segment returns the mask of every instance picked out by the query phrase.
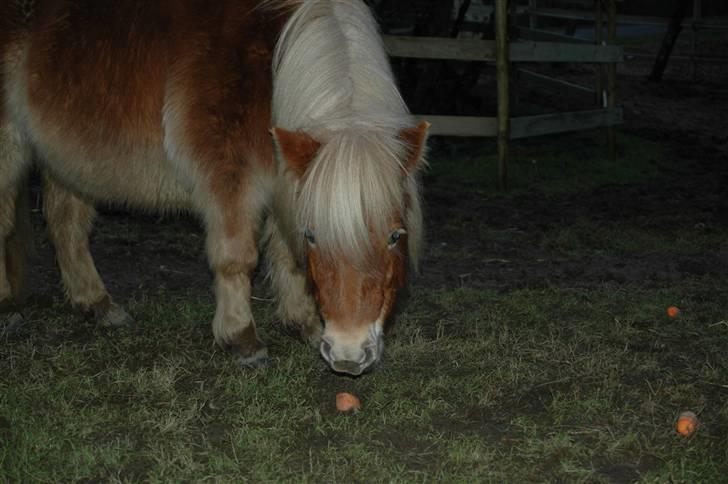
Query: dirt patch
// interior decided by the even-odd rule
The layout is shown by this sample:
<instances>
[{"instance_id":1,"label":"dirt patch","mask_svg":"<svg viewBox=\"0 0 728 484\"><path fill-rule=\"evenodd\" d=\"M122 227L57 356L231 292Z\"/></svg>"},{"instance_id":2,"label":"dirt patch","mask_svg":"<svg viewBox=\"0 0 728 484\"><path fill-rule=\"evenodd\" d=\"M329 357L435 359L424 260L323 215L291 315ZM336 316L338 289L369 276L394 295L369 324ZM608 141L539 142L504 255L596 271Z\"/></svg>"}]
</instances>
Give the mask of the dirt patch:
<instances>
[{"instance_id":1,"label":"dirt patch","mask_svg":"<svg viewBox=\"0 0 728 484\"><path fill-rule=\"evenodd\" d=\"M518 432L509 425L506 419L478 406L472 406L459 410L455 415L437 415L432 418L433 428L436 432L440 432L448 438L456 439L466 435L475 434L484 441L502 445L508 445L515 439Z\"/></svg>"},{"instance_id":2,"label":"dirt patch","mask_svg":"<svg viewBox=\"0 0 728 484\"><path fill-rule=\"evenodd\" d=\"M601 186L590 193L551 195L533 192L505 199L497 194L458 189L433 177L425 179L425 199L427 204L429 244L423 263L423 274L415 283L430 287L474 286L502 290L523 287L560 286L590 287L610 281L665 285L686 278L724 274L728 268L728 248L724 245L710 252L667 249L638 254L616 254L608 252L597 256L572 257L544 244L544 234L583 220L597 227L619 226L646 229L658 234L710 232L728 223L728 132L724 127L723 108L728 102L726 83L696 84L685 81L668 81L658 84L648 82L642 77L620 76L618 81L620 100L625 110L624 132L658 143L681 162L657 167L664 176L652 182ZM452 140L435 140L433 158L452 151ZM566 77L587 83L590 73L577 70ZM528 139L521 144L537 143ZM466 151L474 148L465 144Z\"/></svg>"}]
</instances>

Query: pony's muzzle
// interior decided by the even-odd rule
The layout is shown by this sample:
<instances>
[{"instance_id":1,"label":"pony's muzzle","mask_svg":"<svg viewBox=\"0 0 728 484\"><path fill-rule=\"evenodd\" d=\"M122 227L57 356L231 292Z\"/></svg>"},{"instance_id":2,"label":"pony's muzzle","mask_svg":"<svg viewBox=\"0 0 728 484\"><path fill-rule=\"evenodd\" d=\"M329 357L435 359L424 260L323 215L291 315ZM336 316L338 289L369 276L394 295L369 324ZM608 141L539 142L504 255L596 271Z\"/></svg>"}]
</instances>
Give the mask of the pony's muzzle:
<instances>
[{"instance_id":1,"label":"pony's muzzle","mask_svg":"<svg viewBox=\"0 0 728 484\"><path fill-rule=\"evenodd\" d=\"M354 376L360 375L373 366L379 359L383 342L378 339L377 341L367 341L363 344L353 348L348 348L341 346L336 346L334 341L327 337L323 337L320 348L321 354L333 371Z\"/></svg>"}]
</instances>

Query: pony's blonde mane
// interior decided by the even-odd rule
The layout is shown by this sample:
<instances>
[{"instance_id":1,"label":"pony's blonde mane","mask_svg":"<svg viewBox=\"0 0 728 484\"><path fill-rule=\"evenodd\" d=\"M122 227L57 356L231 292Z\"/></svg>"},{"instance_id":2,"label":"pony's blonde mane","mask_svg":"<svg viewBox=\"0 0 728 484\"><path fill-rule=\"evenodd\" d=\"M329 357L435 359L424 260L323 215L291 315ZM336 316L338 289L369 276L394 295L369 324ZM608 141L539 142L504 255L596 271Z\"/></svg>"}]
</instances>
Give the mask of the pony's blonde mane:
<instances>
[{"instance_id":1,"label":"pony's blonde mane","mask_svg":"<svg viewBox=\"0 0 728 484\"><path fill-rule=\"evenodd\" d=\"M301 233L306 228L315 231L318 248L327 255L342 255L353 261L361 261L372 250L372 236L386 238L376 243L385 243L393 214L401 213L409 234L411 261L416 264L418 243L421 231L421 219L415 174L406 174L402 163L407 150L399 136L400 130L415 124L397 89L376 24L368 8L358 0L276 0L265 2L266 6L286 6L294 9L280 36L273 59L274 88L272 113L274 126L294 131L305 131L323 144L300 184L290 177L282 177L282 183L297 185L283 190L288 203L295 203L295 215L287 230Z\"/></svg>"}]
</instances>

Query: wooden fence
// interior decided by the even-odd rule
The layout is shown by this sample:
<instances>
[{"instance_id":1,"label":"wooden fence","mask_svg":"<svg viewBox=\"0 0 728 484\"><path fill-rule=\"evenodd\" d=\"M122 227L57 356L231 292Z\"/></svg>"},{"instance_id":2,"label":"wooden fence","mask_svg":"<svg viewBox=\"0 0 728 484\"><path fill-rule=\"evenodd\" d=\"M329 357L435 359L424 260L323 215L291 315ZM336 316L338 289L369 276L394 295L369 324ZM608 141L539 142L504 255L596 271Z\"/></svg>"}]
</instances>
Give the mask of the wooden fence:
<instances>
[{"instance_id":1,"label":"wooden fence","mask_svg":"<svg viewBox=\"0 0 728 484\"><path fill-rule=\"evenodd\" d=\"M519 38L511 41L508 37L509 18L508 11L508 0L495 0L495 20L496 40L430 38L397 36L385 36L385 44L390 55L394 57L472 61L496 61L498 90L498 117L446 116L430 115L420 116L431 122L433 135L496 137L498 141L499 183L504 190L507 186L508 160L508 140L548 134L601 127L609 127L610 152L613 157L616 150L614 126L622 122L622 109L616 106L615 91L616 63L623 60L623 50L614 44L616 32L615 0L607 0L608 41L601 39L601 28L597 28L597 41L593 44L582 43L554 33L531 28L519 27L515 31ZM556 62L589 63L607 66L597 78L597 86L593 93L599 107L591 110L557 113L545 115L510 117L510 102L511 64L515 62ZM585 91L583 87L528 71L524 71L533 77L569 88ZM602 8L595 8L598 25L602 25ZM527 9L518 6L519 11L532 14L532 5Z\"/></svg>"},{"instance_id":2,"label":"wooden fence","mask_svg":"<svg viewBox=\"0 0 728 484\"><path fill-rule=\"evenodd\" d=\"M518 0L511 0L510 11L508 0L494 0L493 11L496 27L496 40L429 38L401 36L385 36L385 44L390 56L430 59L495 62L498 82L498 117L488 117L423 115L432 125L432 135L498 137L499 181L502 188L507 186L508 140L569 131L606 127L608 134L609 157L616 158L616 132L614 127L623 121L622 109L616 105L616 64L624 59L624 51L616 45L616 24L667 24L671 18L616 14L616 0L567 0L570 5L581 4L585 9L580 10L538 6L538 0L528 0L528 5L519 5ZM563 112L544 115L510 117L509 93L514 71L518 75L569 90L573 95L590 96L594 101L595 109L573 112ZM520 67L513 71L511 64L522 62L562 62L595 64L597 72L594 89L561 80ZM702 0L693 0L693 16L682 23L693 31L691 60L695 74L699 58L697 54L697 38L699 30L728 30L728 18L703 18L701 11ZM537 27L541 18L593 22L595 37L593 42ZM509 23L509 13L513 15L529 15L528 27ZM607 27L606 39L603 30L605 23ZM508 38L509 25L512 38Z\"/></svg>"},{"instance_id":3,"label":"wooden fence","mask_svg":"<svg viewBox=\"0 0 728 484\"><path fill-rule=\"evenodd\" d=\"M700 56L698 52L699 39L701 32L712 31L728 31L728 17L724 16L707 17L703 15L703 8L704 0L692 0L692 16L685 18L682 23L682 28L691 32L691 54L687 57L672 56L677 60L689 60L691 64L692 77L696 80L700 63L723 64L728 62L728 57ZM587 11L579 11L549 7L537 7L537 0L529 0L529 7L526 11L529 16L531 25L535 25L539 18L551 18L563 20L582 21L596 21L597 16ZM616 15L616 24L655 25L668 25L671 19L667 17L634 15ZM628 53L628 58L644 58L650 56L640 53ZM595 0L586 0L579 2L585 5L593 5ZM570 0L571 4L575 0Z\"/></svg>"}]
</instances>

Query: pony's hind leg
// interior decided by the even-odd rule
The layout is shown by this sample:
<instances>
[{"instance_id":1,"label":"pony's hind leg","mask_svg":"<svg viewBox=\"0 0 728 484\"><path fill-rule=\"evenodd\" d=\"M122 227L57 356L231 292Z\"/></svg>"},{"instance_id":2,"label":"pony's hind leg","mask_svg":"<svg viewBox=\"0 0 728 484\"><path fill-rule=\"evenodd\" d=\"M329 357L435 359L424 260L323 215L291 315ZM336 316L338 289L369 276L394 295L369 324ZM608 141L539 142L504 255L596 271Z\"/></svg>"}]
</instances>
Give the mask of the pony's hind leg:
<instances>
[{"instance_id":1,"label":"pony's hind leg","mask_svg":"<svg viewBox=\"0 0 728 484\"><path fill-rule=\"evenodd\" d=\"M89 235L95 215L95 211L92 205L61 185L48 174L44 172L43 181L43 212L48 224L49 233L55 248L56 256L67 295L73 305L92 312L97 322L105 326L119 326L131 322L130 316L111 299L97 271L89 250Z\"/></svg>"},{"instance_id":2,"label":"pony's hind leg","mask_svg":"<svg viewBox=\"0 0 728 484\"><path fill-rule=\"evenodd\" d=\"M278 226L273 216L267 218L264 234L268 264L268 277L276 295L277 305L277 314L283 324L297 328L304 340L317 349L320 345L323 328L315 303L308 289L307 277L297 263L289 246L280 233Z\"/></svg>"},{"instance_id":3,"label":"pony's hind leg","mask_svg":"<svg viewBox=\"0 0 728 484\"><path fill-rule=\"evenodd\" d=\"M0 313L11 313L9 320L16 319L18 306L22 298L23 269L28 250L31 244L29 239L31 235L29 207L22 203L24 199L24 182L30 159L30 150L20 131L11 123L0 120Z\"/></svg>"},{"instance_id":4,"label":"pony's hind leg","mask_svg":"<svg viewBox=\"0 0 728 484\"><path fill-rule=\"evenodd\" d=\"M0 309L5 310L11 309L14 305L13 288L12 282L13 277L10 273L12 267L9 239L10 235L14 228L15 220L16 201L17 187L0 187Z\"/></svg>"}]
</instances>

